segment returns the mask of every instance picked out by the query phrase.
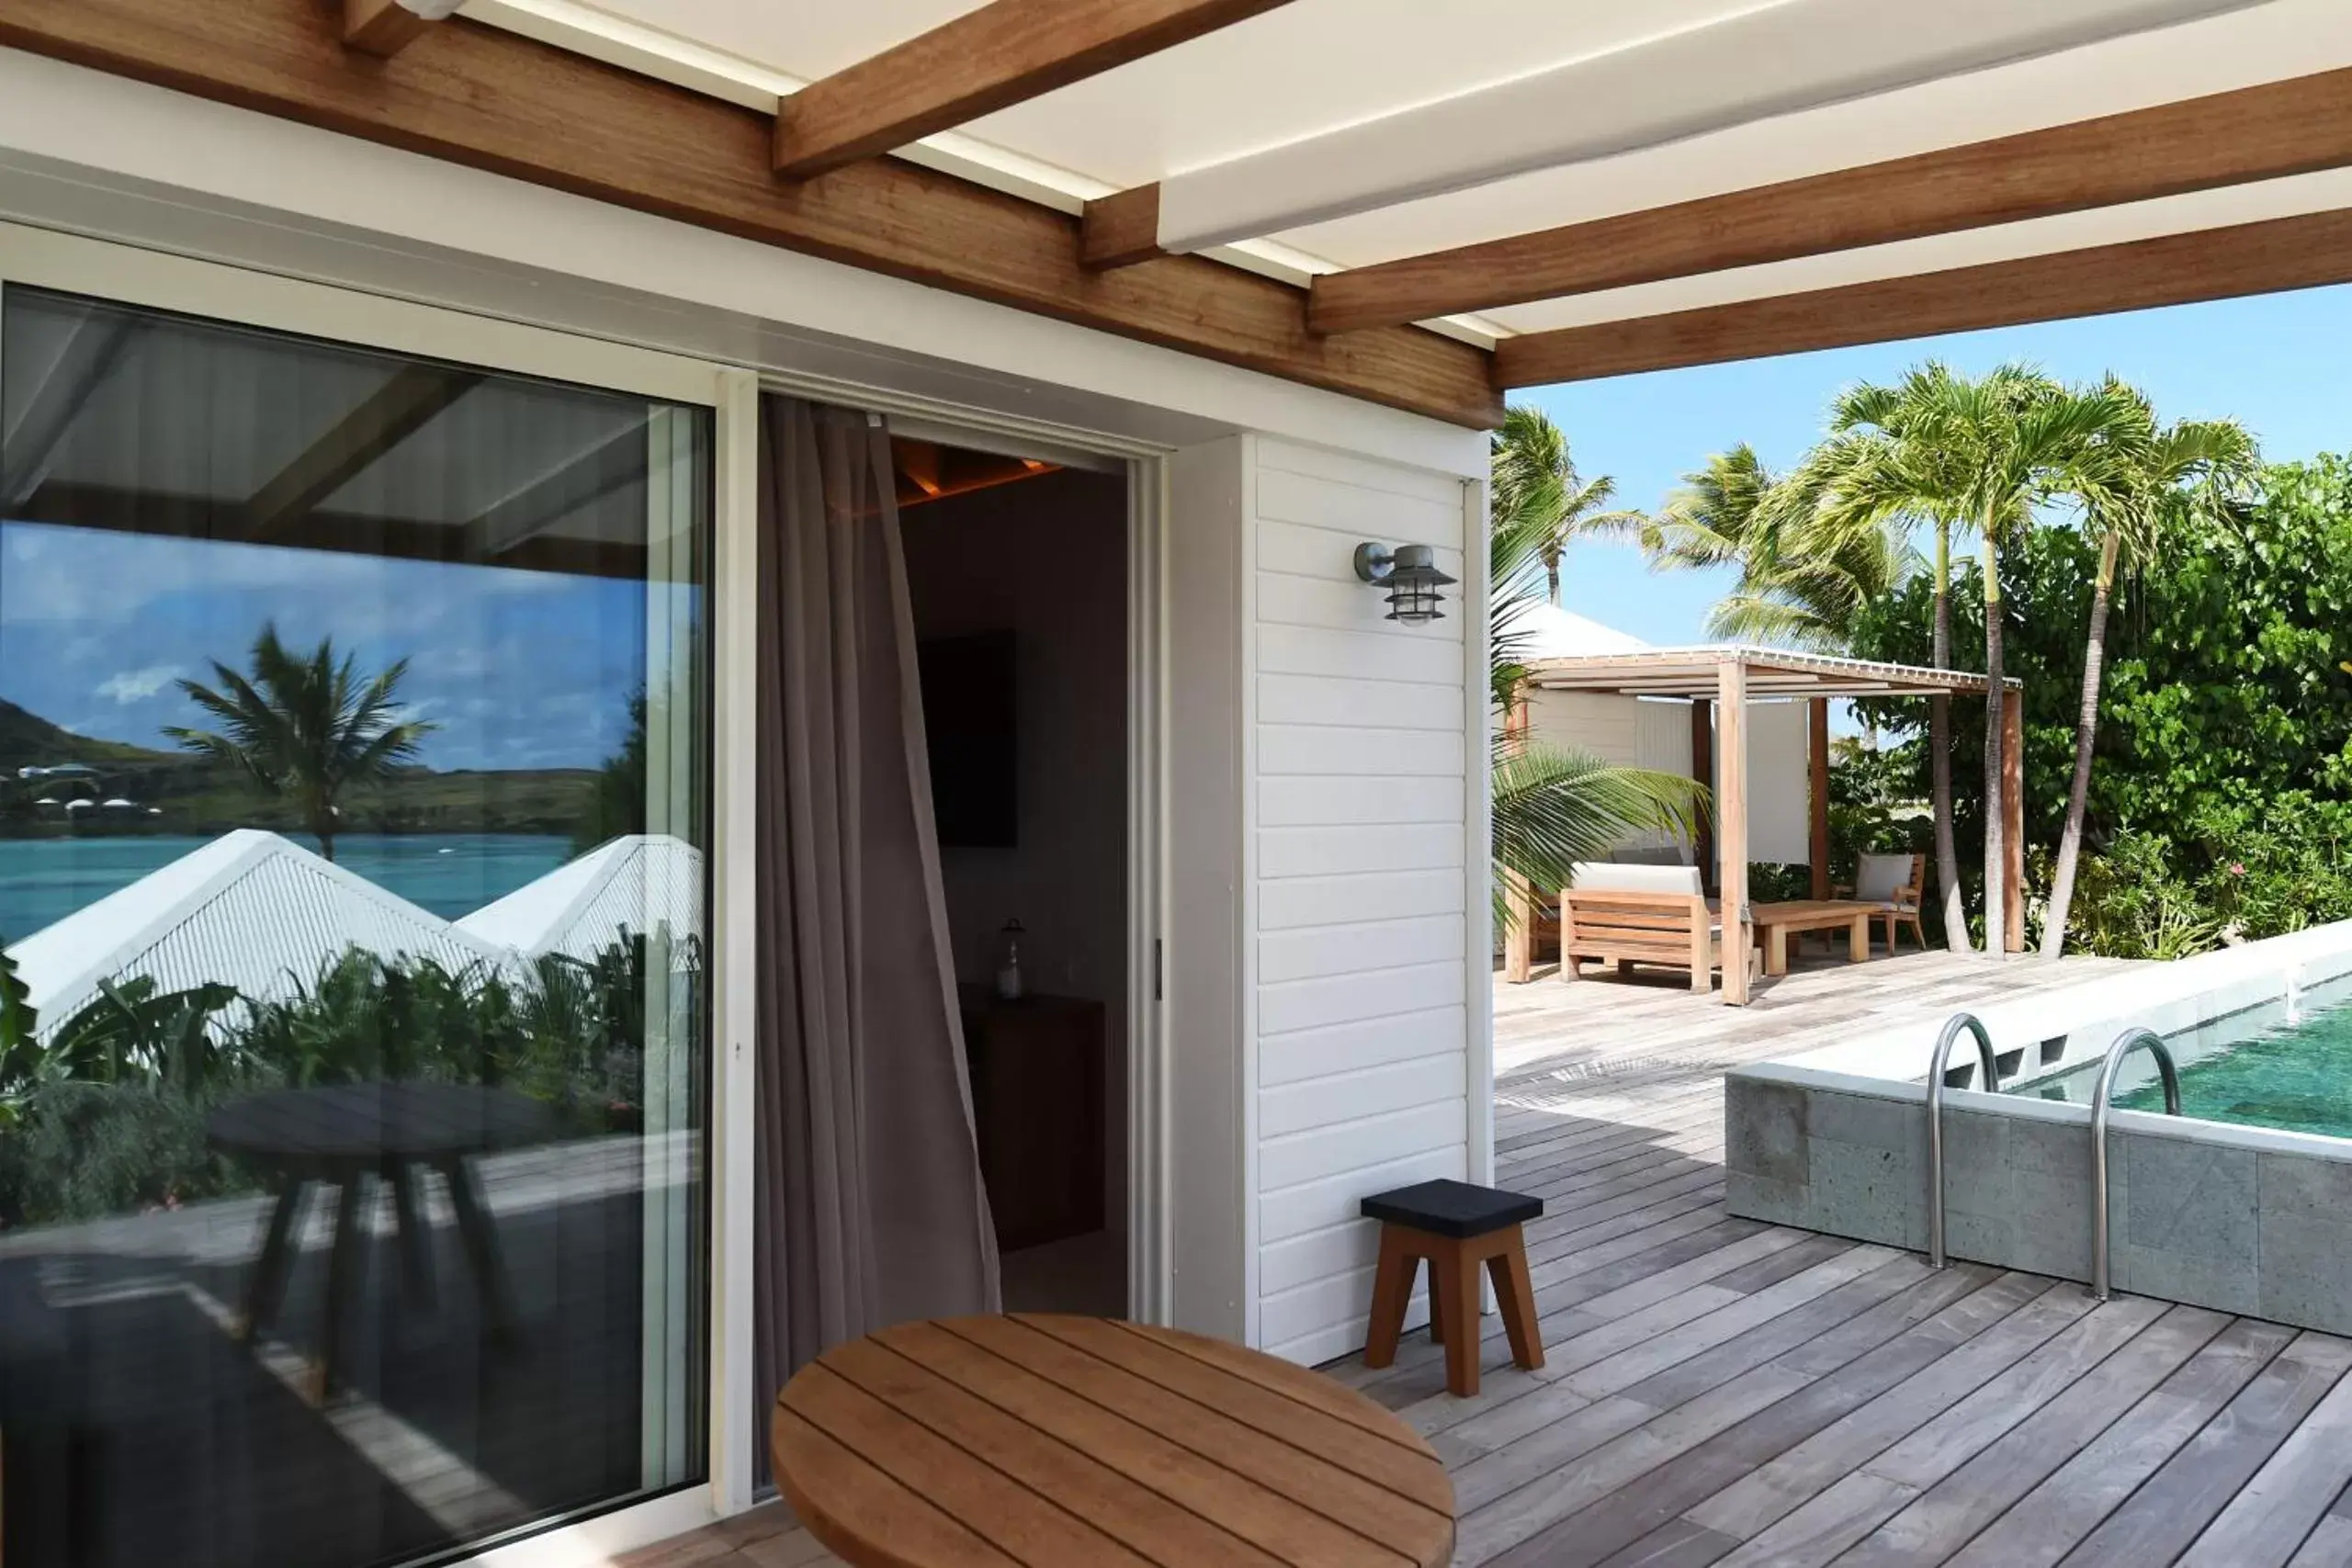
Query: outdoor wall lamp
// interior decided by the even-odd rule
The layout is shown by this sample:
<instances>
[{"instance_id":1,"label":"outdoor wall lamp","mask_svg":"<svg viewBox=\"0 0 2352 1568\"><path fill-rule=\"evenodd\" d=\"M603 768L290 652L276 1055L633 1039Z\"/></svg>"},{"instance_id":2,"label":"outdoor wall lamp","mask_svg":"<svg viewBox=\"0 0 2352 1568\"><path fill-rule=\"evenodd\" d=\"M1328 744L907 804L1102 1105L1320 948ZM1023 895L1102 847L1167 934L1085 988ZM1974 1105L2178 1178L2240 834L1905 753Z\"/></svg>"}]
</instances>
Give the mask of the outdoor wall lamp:
<instances>
[{"instance_id":1,"label":"outdoor wall lamp","mask_svg":"<svg viewBox=\"0 0 2352 1568\"><path fill-rule=\"evenodd\" d=\"M1432 547L1427 545L1401 545L1393 548L1372 541L1358 545L1354 557L1355 572L1363 581L1386 589L1390 608L1386 619L1410 625L1422 625L1443 617L1440 607L1445 600L1440 590L1459 581L1435 567Z\"/></svg>"}]
</instances>

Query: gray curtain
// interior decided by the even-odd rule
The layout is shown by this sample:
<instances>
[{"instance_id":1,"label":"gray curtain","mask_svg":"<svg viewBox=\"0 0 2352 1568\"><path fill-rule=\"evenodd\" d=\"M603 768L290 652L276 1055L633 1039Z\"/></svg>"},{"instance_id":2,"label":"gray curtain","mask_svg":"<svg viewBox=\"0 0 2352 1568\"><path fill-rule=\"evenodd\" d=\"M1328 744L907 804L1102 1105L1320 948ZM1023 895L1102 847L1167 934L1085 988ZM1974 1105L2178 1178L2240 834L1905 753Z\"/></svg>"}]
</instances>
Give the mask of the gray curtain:
<instances>
[{"instance_id":1,"label":"gray curtain","mask_svg":"<svg viewBox=\"0 0 2352 1568\"><path fill-rule=\"evenodd\" d=\"M775 397L763 399L760 452L757 895L762 951L758 974L757 1303L763 1457L767 1402L791 1372L829 1347L901 1319L997 1310L998 1262L978 1160L933 816L910 613L888 433L873 416Z\"/></svg>"}]
</instances>

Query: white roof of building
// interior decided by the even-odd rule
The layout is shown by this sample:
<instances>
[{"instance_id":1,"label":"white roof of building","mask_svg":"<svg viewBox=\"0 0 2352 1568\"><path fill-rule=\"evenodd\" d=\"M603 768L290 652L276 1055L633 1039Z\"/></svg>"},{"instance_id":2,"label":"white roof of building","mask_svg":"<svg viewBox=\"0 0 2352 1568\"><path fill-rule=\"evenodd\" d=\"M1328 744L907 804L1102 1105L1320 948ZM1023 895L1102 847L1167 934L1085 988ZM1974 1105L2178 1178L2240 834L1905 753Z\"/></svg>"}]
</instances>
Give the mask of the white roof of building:
<instances>
[{"instance_id":1,"label":"white roof of building","mask_svg":"<svg viewBox=\"0 0 2352 1568\"><path fill-rule=\"evenodd\" d=\"M458 920L457 930L479 941L514 949L532 957L552 953L586 960L611 944L625 931L647 935L665 926L677 936L701 932L704 923L702 852L673 835L650 834L620 836Z\"/></svg>"},{"instance_id":2,"label":"white roof of building","mask_svg":"<svg viewBox=\"0 0 2352 1568\"><path fill-rule=\"evenodd\" d=\"M34 1007L51 1023L62 1021L96 995L99 980L151 976L164 992L217 982L233 986L250 998L269 999L291 995L296 980L309 982L323 963L353 946L383 955L405 954L435 960L452 968L510 963L512 955L277 834L256 829L233 830L33 934L9 949Z\"/></svg>"},{"instance_id":3,"label":"white roof of building","mask_svg":"<svg viewBox=\"0 0 2352 1568\"><path fill-rule=\"evenodd\" d=\"M1515 626L1523 638L1521 644L1522 657L1528 660L1640 651L1650 646L1634 637L1552 604L1544 603L1529 606L1521 613Z\"/></svg>"}]
</instances>

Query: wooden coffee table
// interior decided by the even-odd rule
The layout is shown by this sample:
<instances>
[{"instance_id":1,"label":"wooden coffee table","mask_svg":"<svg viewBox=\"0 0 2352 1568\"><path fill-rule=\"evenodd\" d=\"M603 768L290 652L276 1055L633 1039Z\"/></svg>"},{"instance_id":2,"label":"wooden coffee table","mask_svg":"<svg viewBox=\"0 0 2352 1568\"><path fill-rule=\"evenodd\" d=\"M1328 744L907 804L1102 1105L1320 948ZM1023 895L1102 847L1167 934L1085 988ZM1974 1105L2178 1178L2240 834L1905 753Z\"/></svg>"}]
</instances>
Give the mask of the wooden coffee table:
<instances>
[{"instance_id":1,"label":"wooden coffee table","mask_svg":"<svg viewBox=\"0 0 2352 1568\"><path fill-rule=\"evenodd\" d=\"M1869 920L1883 907L1871 903L1846 900L1807 900L1751 905L1750 919L1765 944L1765 973L1769 976L1786 975L1791 933L1847 928L1849 933L1849 962L1865 963L1870 955Z\"/></svg>"},{"instance_id":2,"label":"wooden coffee table","mask_svg":"<svg viewBox=\"0 0 2352 1568\"><path fill-rule=\"evenodd\" d=\"M798 1372L778 1396L770 1428L774 1475L805 1529L851 1565L899 1568L1270 1568L1300 1563L1436 1568L1452 1561L1455 1532L1453 1492L1441 1462L1417 1433L1386 1409L1317 1373L1216 1339L1104 1319L1018 1314L904 1324L834 1348Z\"/></svg>"}]
</instances>

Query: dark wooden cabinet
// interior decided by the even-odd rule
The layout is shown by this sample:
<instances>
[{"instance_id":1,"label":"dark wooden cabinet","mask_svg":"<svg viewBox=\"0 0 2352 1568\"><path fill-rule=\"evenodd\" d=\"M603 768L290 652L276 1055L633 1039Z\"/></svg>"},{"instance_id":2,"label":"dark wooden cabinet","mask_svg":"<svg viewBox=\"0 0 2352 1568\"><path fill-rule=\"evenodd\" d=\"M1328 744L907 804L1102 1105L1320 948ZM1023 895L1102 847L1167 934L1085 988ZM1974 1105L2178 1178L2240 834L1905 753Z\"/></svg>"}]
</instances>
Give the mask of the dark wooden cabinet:
<instances>
[{"instance_id":1,"label":"dark wooden cabinet","mask_svg":"<svg viewBox=\"0 0 2352 1568\"><path fill-rule=\"evenodd\" d=\"M1104 1225L1104 1110L1107 1034L1105 1008L1097 1000L1041 995L1004 1003L984 987L966 987L961 998L979 1156L1000 1248L1010 1251L1099 1230Z\"/></svg>"}]
</instances>

